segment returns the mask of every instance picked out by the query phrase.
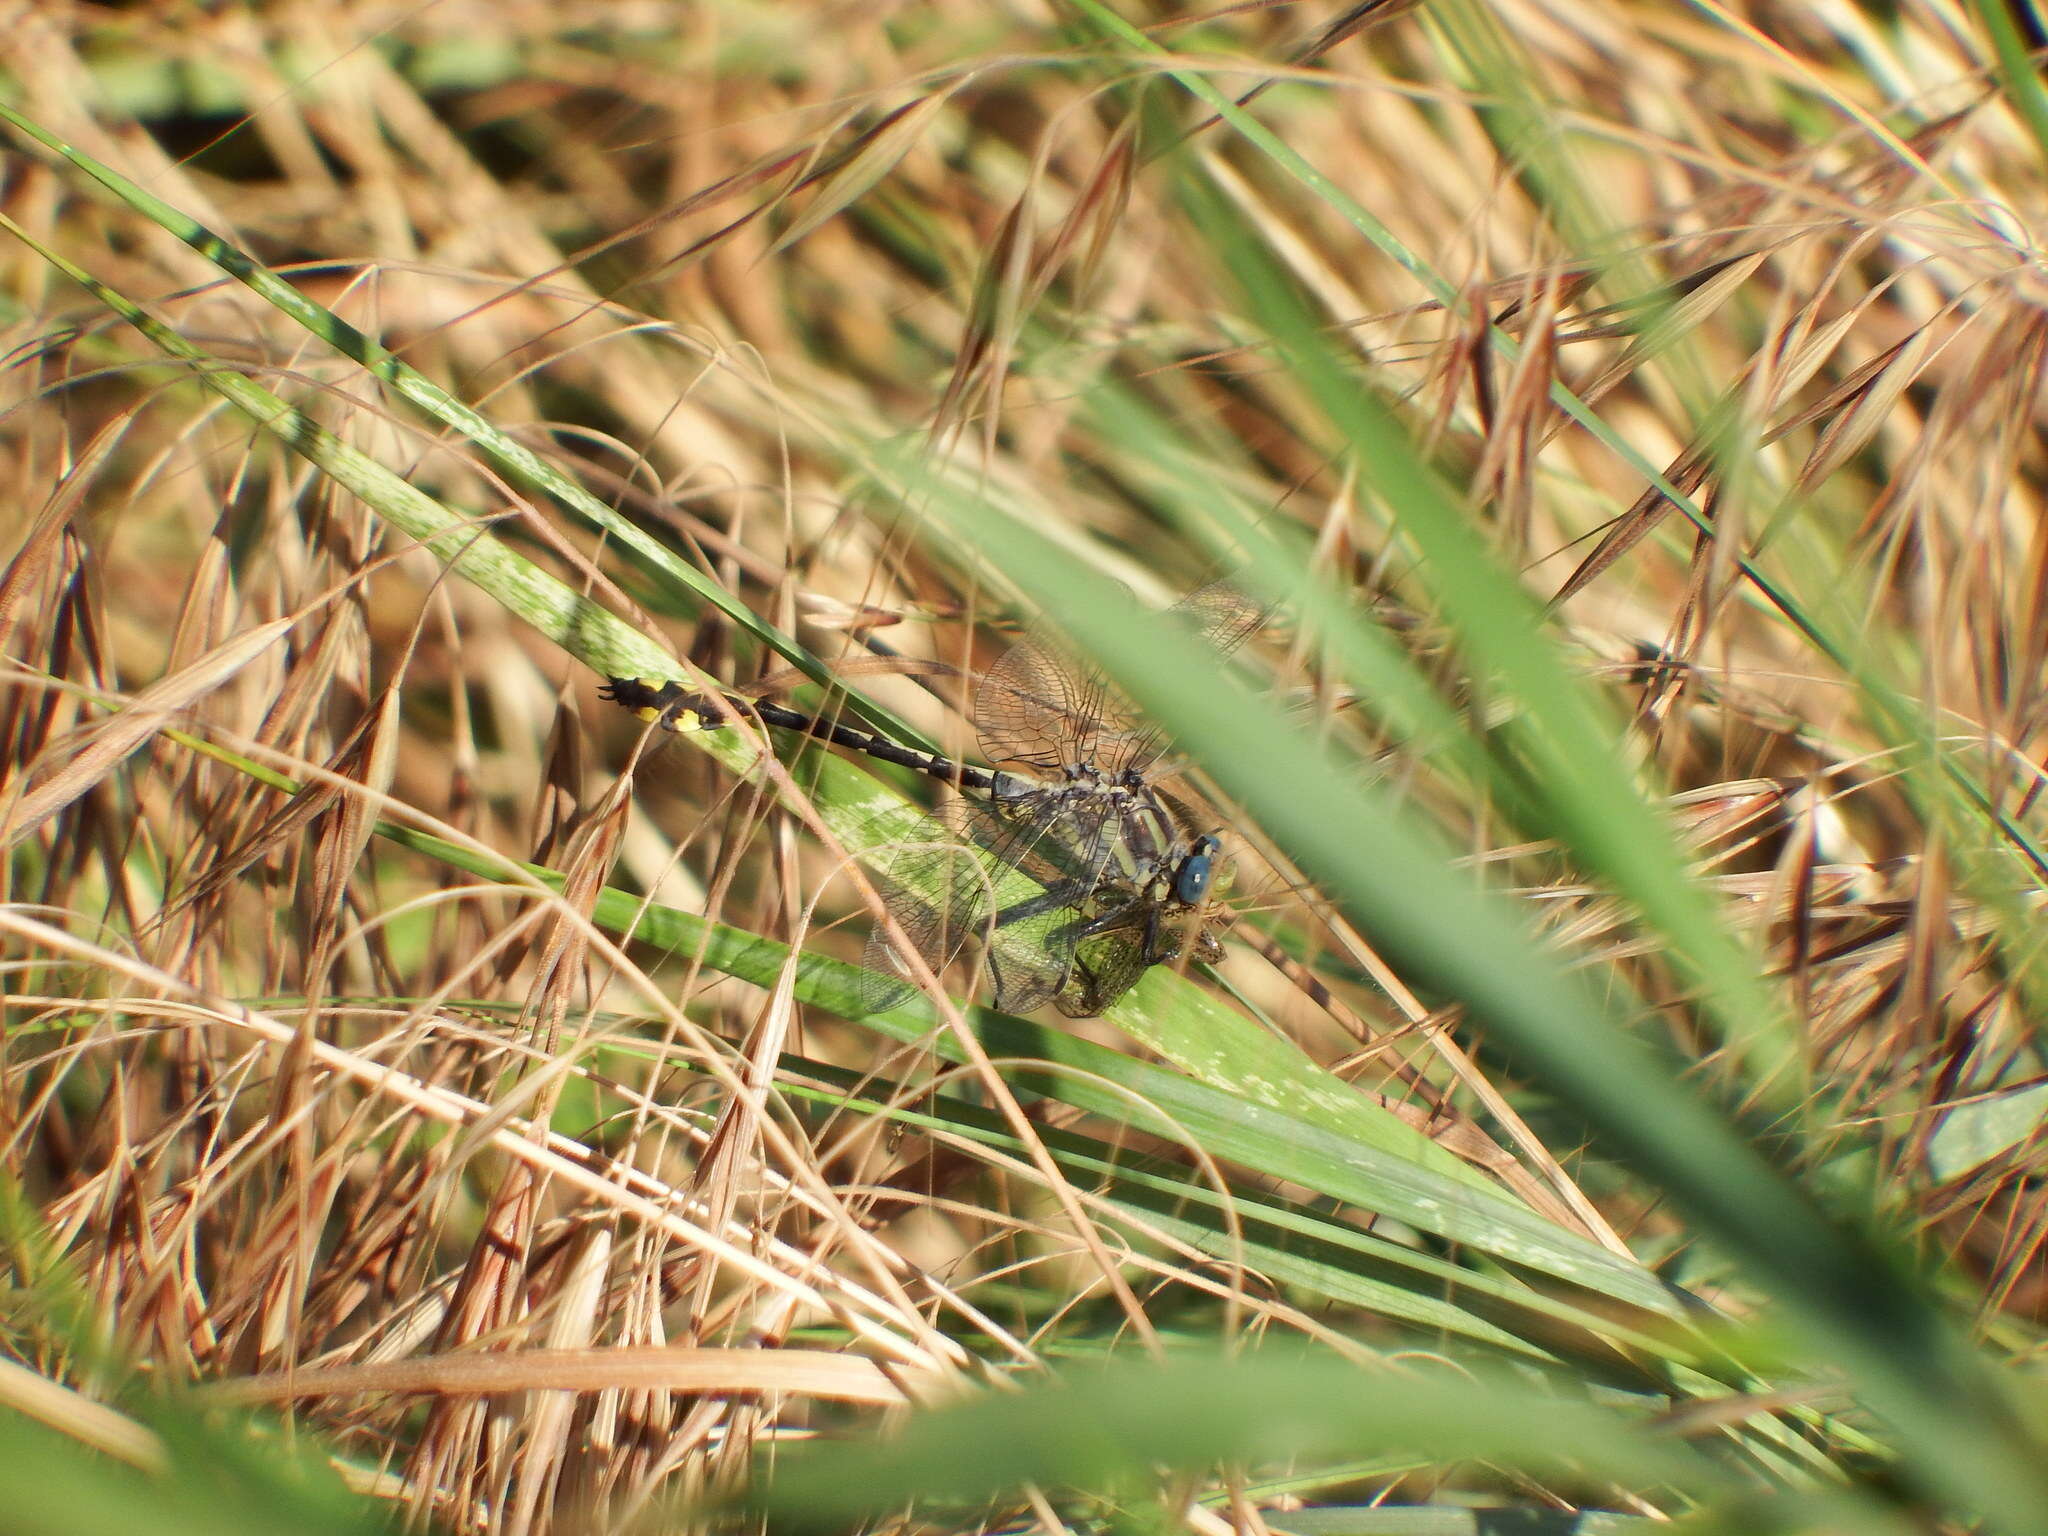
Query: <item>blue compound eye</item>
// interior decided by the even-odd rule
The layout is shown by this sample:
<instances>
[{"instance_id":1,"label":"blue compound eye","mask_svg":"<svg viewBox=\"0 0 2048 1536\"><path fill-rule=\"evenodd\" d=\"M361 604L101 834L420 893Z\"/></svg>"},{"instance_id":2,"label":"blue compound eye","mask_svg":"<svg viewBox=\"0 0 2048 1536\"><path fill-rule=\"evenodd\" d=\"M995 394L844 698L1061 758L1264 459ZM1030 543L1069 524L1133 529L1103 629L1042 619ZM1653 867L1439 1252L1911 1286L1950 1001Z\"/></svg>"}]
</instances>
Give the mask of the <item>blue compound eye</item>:
<instances>
[{"instance_id":1,"label":"blue compound eye","mask_svg":"<svg viewBox=\"0 0 2048 1536\"><path fill-rule=\"evenodd\" d=\"M1214 836L1204 836L1196 839L1188 856L1183 860L1176 873L1174 883L1174 898L1177 903L1187 906L1197 906L1203 898L1213 873L1213 859L1221 845Z\"/></svg>"}]
</instances>

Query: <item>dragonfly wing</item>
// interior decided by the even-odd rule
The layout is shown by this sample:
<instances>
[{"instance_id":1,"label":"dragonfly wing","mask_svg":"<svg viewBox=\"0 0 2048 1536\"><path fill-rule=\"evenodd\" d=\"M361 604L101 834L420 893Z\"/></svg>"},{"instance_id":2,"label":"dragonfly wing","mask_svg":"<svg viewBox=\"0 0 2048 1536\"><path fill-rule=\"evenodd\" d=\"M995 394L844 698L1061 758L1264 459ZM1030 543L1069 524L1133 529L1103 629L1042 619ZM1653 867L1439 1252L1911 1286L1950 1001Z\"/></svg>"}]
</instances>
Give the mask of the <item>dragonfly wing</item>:
<instances>
[{"instance_id":1,"label":"dragonfly wing","mask_svg":"<svg viewBox=\"0 0 2048 1536\"><path fill-rule=\"evenodd\" d=\"M997 1008L1026 1013L1052 998L1067 974L1085 918L1080 910L1100 878L1105 851L1099 816L1066 817L1056 796L998 811L984 801L959 800L928 820L929 835L883 842L863 854L898 930L935 975L978 960L981 972L963 983L969 996L985 990ZM918 990L896 941L879 925L866 943L863 1002L871 1013L901 1006ZM1071 844L1092 834L1092 842L1078 849Z\"/></svg>"},{"instance_id":2,"label":"dragonfly wing","mask_svg":"<svg viewBox=\"0 0 2048 1536\"><path fill-rule=\"evenodd\" d=\"M983 754L991 763L1020 765L1045 772L1057 772L1068 764L1087 760L1080 754L1091 740L1101 700L1102 683L1063 652L1048 633L1033 633L1015 643L982 678L976 692L975 723Z\"/></svg>"},{"instance_id":3,"label":"dragonfly wing","mask_svg":"<svg viewBox=\"0 0 2048 1536\"><path fill-rule=\"evenodd\" d=\"M1196 589L1164 612L1163 617L1190 637L1192 653L1204 667L1221 662L1264 626L1271 614L1270 606L1257 603L1226 581L1217 580ZM1105 731L1097 761L1107 774L1146 773L1170 745L1165 731L1126 714L1120 731Z\"/></svg>"},{"instance_id":4,"label":"dragonfly wing","mask_svg":"<svg viewBox=\"0 0 2048 1536\"><path fill-rule=\"evenodd\" d=\"M984 677L977 692L975 718L983 755L993 763L1015 763L1042 771L1058 771L1075 764L1090 764L1112 778L1131 771L1142 773L1166 749L1166 735L1151 725L1111 686L1099 668L1072 658L1050 627L1038 627L1007 651ZM1271 611L1220 579L1197 589L1166 611L1166 618L1188 632L1193 649L1207 660L1228 656L1264 625Z\"/></svg>"},{"instance_id":5,"label":"dragonfly wing","mask_svg":"<svg viewBox=\"0 0 2048 1536\"><path fill-rule=\"evenodd\" d=\"M880 843L862 855L894 922L921 960L936 975L942 975L988 941L993 925L995 874L983 848L962 832L963 809L956 807L931 819L925 833ZM886 925L877 925L866 942L863 1000L869 1012L888 1011L910 1000L919 989Z\"/></svg>"},{"instance_id":6,"label":"dragonfly wing","mask_svg":"<svg viewBox=\"0 0 2048 1536\"><path fill-rule=\"evenodd\" d=\"M1026 1013L1054 997L1065 980L1086 921L1085 909L1102 878L1110 849L1102 807L1083 801L1075 803L1052 791L1035 803L1012 807L1008 815L990 813L976 834L985 839L991 863L1010 877L997 891L997 906L989 942L989 963L997 1006L1009 1012Z\"/></svg>"},{"instance_id":7,"label":"dragonfly wing","mask_svg":"<svg viewBox=\"0 0 2048 1536\"><path fill-rule=\"evenodd\" d=\"M1141 935L1133 930L1123 929L1081 938L1067 976L1055 1000L1060 1012L1072 1018L1089 1018L1104 1012L1135 984L1149 966Z\"/></svg>"},{"instance_id":8,"label":"dragonfly wing","mask_svg":"<svg viewBox=\"0 0 2048 1536\"><path fill-rule=\"evenodd\" d=\"M1061 1012L1071 1017L1091 1017L1108 1009L1154 965L1219 964L1226 954L1216 931L1227 925L1227 916L1170 901L1152 902L1134 898L1125 906L1097 918L1083 929L1067 978L1056 1000Z\"/></svg>"},{"instance_id":9,"label":"dragonfly wing","mask_svg":"<svg viewBox=\"0 0 2048 1536\"><path fill-rule=\"evenodd\" d=\"M1196 641L1219 657L1228 657L1264 626L1272 614L1271 605L1258 603L1226 580L1216 580L1193 590L1165 612L1168 618L1192 630Z\"/></svg>"},{"instance_id":10,"label":"dragonfly wing","mask_svg":"<svg viewBox=\"0 0 2048 1536\"><path fill-rule=\"evenodd\" d=\"M1019 1014L1034 1010L1056 995L1071 967L1071 958L1082 921L1080 915L1054 897L1050 897L999 913L988 945L988 966L993 984L992 1000L1002 1011Z\"/></svg>"}]
</instances>

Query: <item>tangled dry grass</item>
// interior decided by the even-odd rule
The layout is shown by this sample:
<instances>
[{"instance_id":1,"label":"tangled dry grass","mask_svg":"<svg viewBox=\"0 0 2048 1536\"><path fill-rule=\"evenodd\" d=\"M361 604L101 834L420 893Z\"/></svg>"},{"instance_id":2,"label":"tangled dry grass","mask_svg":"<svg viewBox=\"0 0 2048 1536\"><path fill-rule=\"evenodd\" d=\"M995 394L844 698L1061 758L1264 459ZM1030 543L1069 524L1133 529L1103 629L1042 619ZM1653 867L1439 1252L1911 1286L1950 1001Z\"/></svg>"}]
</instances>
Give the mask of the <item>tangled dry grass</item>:
<instances>
[{"instance_id":1,"label":"tangled dry grass","mask_svg":"<svg viewBox=\"0 0 2048 1536\"><path fill-rule=\"evenodd\" d=\"M965 678L1000 650L1030 595L992 544L905 518L875 455L907 440L1087 569L1164 600L1261 535L1344 604L1267 630L1250 664L1345 769L1431 827L1588 983L1837 1214L1911 1236L1939 1309L2003 1366L2039 1352L2044 1294L2037 901L2048 618L2041 139L1993 47L1992 6L1280 5L1113 15L1094 6L503 7L27 10L0 40L15 111L247 252L729 594L755 631L428 411L400 376L309 330L48 147L15 133L0 208L15 229L139 302L208 361L176 363L18 240L7 248L6 891L9 1356L65 1395L7 1400L118 1461L164 1454L100 1404L177 1383L307 1428L355 1486L450 1530L631 1530L743 1481L762 1449L1089 1355L1195 1338L1295 1335L1364 1356L1475 1349L1630 1386L1728 1433L1750 1474L1896 1518L1870 1422L1800 1370L1677 1380L1644 1337L1677 1325L1619 1279L1580 1286L1205 1132L1192 1098L1140 1117L1171 1076L1330 1128L1386 1120L1416 1168L1459 1164L1591 1253L1748 1320L1781 1302L1645 1166L1589 1137L1581 1105L1470 1026L1463 989L1409 966L1190 743L1194 783L1235 835L1239 915L1219 978L1152 978L1124 1015L1068 1035L879 1030L830 1007L774 944L853 958L863 901L833 844L884 791L814 760L790 772L646 742L592 700L604 657L442 558L335 468L203 388L207 368L251 378L456 517L459 539L506 548L730 685L802 683L760 638L772 629L933 741L971 749ZM1334 425L1315 365L1386 408L1613 720L1616 742L1547 743L1540 705L1492 672L1398 485ZM1177 1517L1253 1529L1299 1502L1496 1498L1661 1516L1693 1505L1653 1482L1358 1455L1280 1475L1161 1481ZM1551 774L1578 749L1599 751L1658 807L1769 1011L1746 1036ZM716 921L620 946L638 899ZM1034 1491L957 1524L1085 1518ZM1315 1223L1312 1256L1269 1235L1281 1217ZM1336 1230L1406 1256L1333 1257ZM1479 1326L1437 1309L1492 1285Z\"/></svg>"}]
</instances>

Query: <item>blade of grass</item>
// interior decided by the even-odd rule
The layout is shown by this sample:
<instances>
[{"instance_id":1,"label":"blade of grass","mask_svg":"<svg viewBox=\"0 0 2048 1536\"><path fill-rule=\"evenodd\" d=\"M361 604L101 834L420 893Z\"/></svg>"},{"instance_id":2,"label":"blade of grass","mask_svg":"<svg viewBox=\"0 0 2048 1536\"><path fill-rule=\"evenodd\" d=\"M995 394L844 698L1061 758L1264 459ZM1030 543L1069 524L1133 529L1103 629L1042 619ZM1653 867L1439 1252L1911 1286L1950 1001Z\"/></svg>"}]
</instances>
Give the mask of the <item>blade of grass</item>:
<instances>
[{"instance_id":1,"label":"blade of grass","mask_svg":"<svg viewBox=\"0 0 2048 1536\"><path fill-rule=\"evenodd\" d=\"M1133 614L1094 573L1025 527L880 454L877 460L922 489L936 524L965 536L1041 601L1142 706L1163 723L1406 974L1467 1007L1475 1027L1510 1049L1531 1074L1584 1115L1613 1154L1665 1190L1799 1320L1814 1363L1846 1366L1865 1399L1899 1429L1899 1449L1929 1489L2022 1530L2021 1512L2048 1506L2048 1473L2009 1405L1889 1250L1830 1216L1766 1160L1754 1138L1723 1117L1622 1025L1640 1005L1612 990L1598 994L1531 937L1507 905L1455 870L1447 850L1291 726L1275 706L1229 676L1185 666L1184 639L1153 616ZM1365 441L1375 468L1420 477L1406 442L1391 425L1373 425ZM1428 535L1461 569L1484 558L1447 525Z\"/></svg>"},{"instance_id":2,"label":"blade of grass","mask_svg":"<svg viewBox=\"0 0 2048 1536\"><path fill-rule=\"evenodd\" d=\"M677 558L667 547L596 498L567 474L415 370L373 338L306 297L285 280L195 220L0 101L0 119L59 154L132 207L391 388L415 407L471 440L517 484L543 492L605 532L654 569L713 607L819 684L846 698L871 725L910 740L916 735L889 712L849 691L811 651L763 620L710 577ZM663 658L617 674L660 678L673 674L673 663ZM165 346L169 328L159 327L152 339ZM86 281L77 269L61 263L73 280ZM132 305L117 308L132 321L137 310ZM55 257L29 241L47 260ZM179 354L198 358L196 350Z\"/></svg>"},{"instance_id":3,"label":"blade of grass","mask_svg":"<svg viewBox=\"0 0 2048 1536\"><path fill-rule=\"evenodd\" d=\"M662 664L647 641L612 615L509 551L273 394L234 370L214 367L195 347L136 305L9 224L2 224L168 353L194 365L196 376L511 608L600 670L628 675L660 675ZM1174 1007L1134 1003L1130 1017L1140 1036L1201 1079L1223 1079L1293 1114L1342 1128L1345 1134L1435 1167L1438 1176L1486 1187L1478 1175L1269 1036L1183 982ZM818 804L828 826L856 852L867 841L917 835L918 816L853 767L829 757L818 760ZM730 732L696 738L738 772L754 764L753 751ZM1165 983L1163 978L1148 982L1153 994Z\"/></svg>"},{"instance_id":4,"label":"blade of grass","mask_svg":"<svg viewBox=\"0 0 2048 1536\"><path fill-rule=\"evenodd\" d=\"M1372 1370L1306 1351L1269 1348L1249 1355L1221 1356L1192 1351L1162 1366L1117 1365L1072 1371L1054 1381L917 1415L885 1443L820 1444L777 1456L774 1473L757 1484L758 1510L784 1520L848 1522L883 1513L913 1499L980 1502L1022 1483L1105 1492L1150 1485L1159 1465L1194 1470L1214 1462L1314 1461L1356 1455L1358 1446L1412 1449L1438 1464L1472 1457L1527 1470L1561 1468L1634 1486L1684 1490L1694 1498L1732 1494L1738 1485L1695 1448L1660 1435L1640 1417L1499 1374L1466 1374L1446 1367Z\"/></svg>"},{"instance_id":5,"label":"blade of grass","mask_svg":"<svg viewBox=\"0 0 2048 1536\"><path fill-rule=\"evenodd\" d=\"M1320 1192L1653 1314L1677 1316L1674 1297L1658 1280L1605 1249L1552 1225L1398 1119L1359 1096L1332 1096L1318 1084L1330 1081L1304 1061L1289 1075L1314 1088L1298 1092L1281 1083L1270 1106L1058 1030L978 1007L966 1012L983 1047L1022 1089L1174 1139L1190 1136L1213 1155ZM607 888L599 894L591 916L599 926L768 989L794 964L793 994L901 1043L916 1045L954 1062L965 1054L922 1000L885 1013L867 1013L862 969L734 928ZM562 876L387 821L378 822L377 835L483 878L529 885L539 893L560 894ZM301 787L286 776L180 730L165 736L289 794ZM837 759L824 758L819 771L844 770L907 815L916 815ZM1200 995L1184 978L1170 978L1192 996Z\"/></svg>"},{"instance_id":6,"label":"blade of grass","mask_svg":"<svg viewBox=\"0 0 2048 1536\"><path fill-rule=\"evenodd\" d=\"M1853 622L1832 629L1746 553L1735 551L1731 563L1751 586L1854 684L1873 723L1918 765L1931 768L1947 789L1922 786L1937 814L1950 815L1943 807L1951 794L1957 798L1965 820L1984 820L2012 850L2019 869L1993 872L1971 882L1973 896L2006 913L2005 934L2024 928L2008 897L2011 887L2048 879L2048 853L1968 772L1954 754L1931 751L1911 700L1868 665L1859 646L1841 636L1855 633ZM1212 85L1194 61L1180 60L1097 0L1075 0L1076 6L1104 36L1142 59L1167 60L1162 73L1211 109L1250 145L1330 207L1365 239L1419 282L1449 313L1462 315L1465 302L1456 287L1407 249L1391 231L1284 139ZM1715 526L1696 501L1561 381L1551 382L1549 399L1665 498L1703 534L1712 537ZM2015 969L2037 994L2048 983L2036 978L2033 952L2009 939ZM1511 365L1521 356L1521 342L1497 326L1488 326L1488 340ZM1221 222L1199 225L1211 235L1237 228L1234 213ZM1654 323L1665 307L1652 303L1641 308L1642 323Z\"/></svg>"}]
</instances>

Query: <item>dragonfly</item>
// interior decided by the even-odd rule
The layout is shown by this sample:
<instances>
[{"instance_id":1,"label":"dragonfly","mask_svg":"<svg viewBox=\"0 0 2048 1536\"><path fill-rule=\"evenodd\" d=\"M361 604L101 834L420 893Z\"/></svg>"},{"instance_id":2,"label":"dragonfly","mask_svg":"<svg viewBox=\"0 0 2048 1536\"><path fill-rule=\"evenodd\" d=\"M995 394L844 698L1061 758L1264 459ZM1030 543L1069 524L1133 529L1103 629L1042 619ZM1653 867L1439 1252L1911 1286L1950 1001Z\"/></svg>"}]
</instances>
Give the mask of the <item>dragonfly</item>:
<instances>
[{"instance_id":1,"label":"dragonfly","mask_svg":"<svg viewBox=\"0 0 2048 1536\"><path fill-rule=\"evenodd\" d=\"M935 976L975 954L997 1008L1023 1014L1051 1001L1068 1017L1094 1017L1115 1003L1153 965L1187 961L1212 964L1224 958L1219 933L1229 918L1208 901L1220 873L1221 841L1184 801L1163 790L1170 739L1117 692L1100 668L1073 658L1052 629L1040 625L1015 644L979 679L973 717L986 768L915 749L845 722L730 693L693 691L680 682L611 677L600 693L654 726L680 733L720 729L747 718L907 768L970 792L926 818L923 829L906 837L898 829L861 851L897 929ZM1205 662L1218 665L1266 623L1267 610L1220 580L1197 589L1165 612ZM867 941L863 1003L874 1013L898 1007L917 990L886 923Z\"/></svg>"}]
</instances>

